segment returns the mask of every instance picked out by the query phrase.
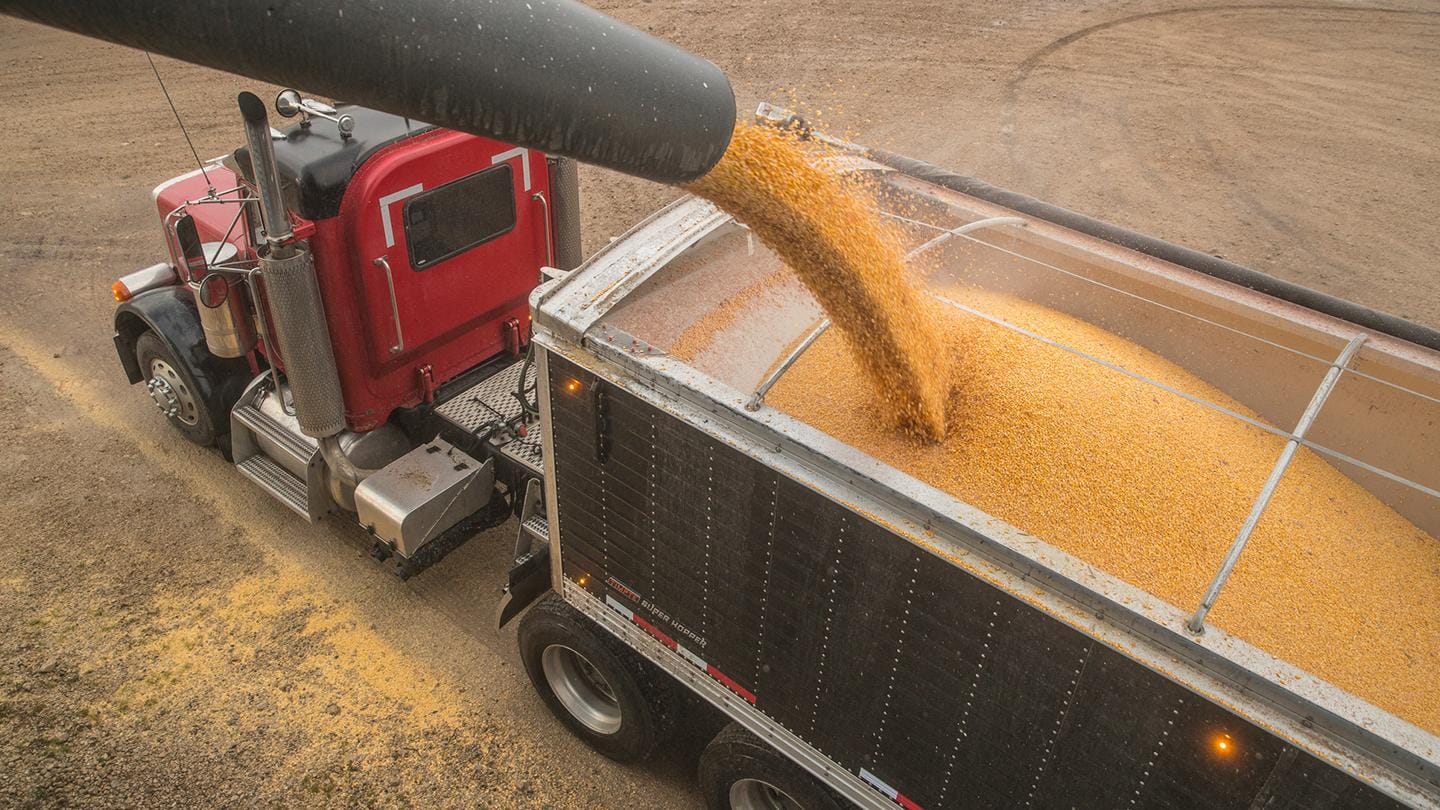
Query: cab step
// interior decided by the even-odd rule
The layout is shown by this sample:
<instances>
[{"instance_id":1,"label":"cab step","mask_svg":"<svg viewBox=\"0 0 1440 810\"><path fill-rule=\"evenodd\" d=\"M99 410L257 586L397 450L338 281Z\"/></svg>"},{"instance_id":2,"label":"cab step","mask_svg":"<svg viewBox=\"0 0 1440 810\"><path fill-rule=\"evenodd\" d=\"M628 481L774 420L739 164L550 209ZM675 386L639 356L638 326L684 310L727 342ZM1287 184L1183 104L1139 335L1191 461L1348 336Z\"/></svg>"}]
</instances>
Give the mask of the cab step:
<instances>
[{"instance_id":1,"label":"cab step","mask_svg":"<svg viewBox=\"0 0 1440 810\"><path fill-rule=\"evenodd\" d=\"M314 522L330 511L333 505L326 487L323 460L316 440L301 433L294 415L287 412L278 395L274 393L267 376L261 375L251 383L232 409L230 416L232 458L239 472L309 522Z\"/></svg>"},{"instance_id":2,"label":"cab step","mask_svg":"<svg viewBox=\"0 0 1440 810\"><path fill-rule=\"evenodd\" d=\"M540 543L548 545L550 539L548 520L544 514L536 514L525 519L521 526L522 531Z\"/></svg>"},{"instance_id":3,"label":"cab step","mask_svg":"<svg viewBox=\"0 0 1440 810\"><path fill-rule=\"evenodd\" d=\"M232 424L237 423L249 429L268 451L284 459L286 467L303 468L318 451L318 443L302 434L292 433L261 410L243 401L232 410Z\"/></svg>"},{"instance_id":4,"label":"cab step","mask_svg":"<svg viewBox=\"0 0 1440 810\"><path fill-rule=\"evenodd\" d=\"M314 521L310 514L305 482L262 453L256 453L238 462L235 465L240 473L254 482L290 509L309 521Z\"/></svg>"}]
</instances>

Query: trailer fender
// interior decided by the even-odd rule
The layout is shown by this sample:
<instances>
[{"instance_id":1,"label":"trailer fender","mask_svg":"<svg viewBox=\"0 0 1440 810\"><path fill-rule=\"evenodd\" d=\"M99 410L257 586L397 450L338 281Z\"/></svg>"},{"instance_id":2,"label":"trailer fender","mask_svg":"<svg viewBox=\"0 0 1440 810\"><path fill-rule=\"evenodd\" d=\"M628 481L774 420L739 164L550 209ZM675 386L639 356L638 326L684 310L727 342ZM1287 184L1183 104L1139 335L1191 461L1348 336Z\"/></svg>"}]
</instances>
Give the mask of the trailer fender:
<instances>
[{"instance_id":1,"label":"trailer fender","mask_svg":"<svg viewBox=\"0 0 1440 810\"><path fill-rule=\"evenodd\" d=\"M136 356L136 341L145 331L153 331L167 346L178 360L186 364L202 399L212 415L224 417L216 421L223 431L228 422L228 413L251 375L247 362L242 358L219 358L208 351L195 300L187 288L176 286L143 292L116 308L113 339L119 360L129 382L135 384L145 380Z\"/></svg>"}]
</instances>

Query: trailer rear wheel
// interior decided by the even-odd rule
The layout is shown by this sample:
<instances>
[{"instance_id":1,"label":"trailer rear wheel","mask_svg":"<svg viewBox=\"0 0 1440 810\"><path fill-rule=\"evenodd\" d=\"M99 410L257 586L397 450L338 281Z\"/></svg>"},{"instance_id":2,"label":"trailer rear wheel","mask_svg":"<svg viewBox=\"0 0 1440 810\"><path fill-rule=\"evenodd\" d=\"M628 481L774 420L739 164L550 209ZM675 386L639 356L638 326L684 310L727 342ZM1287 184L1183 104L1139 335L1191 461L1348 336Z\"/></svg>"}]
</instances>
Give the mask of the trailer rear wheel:
<instances>
[{"instance_id":1,"label":"trailer rear wheel","mask_svg":"<svg viewBox=\"0 0 1440 810\"><path fill-rule=\"evenodd\" d=\"M188 365L177 358L168 345L153 331L147 330L138 337L135 343L136 358L150 397L158 409L166 415L168 421L188 440L202 446L215 445L218 432L216 416L211 413Z\"/></svg>"},{"instance_id":2,"label":"trailer rear wheel","mask_svg":"<svg viewBox=\"0 0 1440 810\"><path fill-rule=\"evenodd\" d=\"M739 724L732 723L719 733L709 744L701 756L699 778L701 789L709 810L840 810L841 804L830 790L801 768Z\"/></svg>"},{"instance_id":3,"label":"trailer rear wheel","mask_svg":"<svg viewBox=\"0 0 1440 810\"><path fill-rule=\"evenodd\" d=\"M633 651L564 602L556 593L545 596L524 615L518 630L520 653L529 678L549 709L578 736L611 760L626 762L647 758L674 730L679 705L673 682Z\"/></svg>"}]
</instances>

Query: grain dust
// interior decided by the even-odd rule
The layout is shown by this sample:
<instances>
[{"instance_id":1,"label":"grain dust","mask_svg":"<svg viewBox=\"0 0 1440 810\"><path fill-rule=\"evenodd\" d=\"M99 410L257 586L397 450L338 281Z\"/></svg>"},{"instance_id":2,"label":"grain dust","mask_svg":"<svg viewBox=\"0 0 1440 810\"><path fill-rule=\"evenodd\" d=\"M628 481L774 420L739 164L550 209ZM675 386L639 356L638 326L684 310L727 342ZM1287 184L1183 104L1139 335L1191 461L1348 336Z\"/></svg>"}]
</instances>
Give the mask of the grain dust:
<instances>
[{"instance_id":1,"label":"grain dust","mask_svg":"<svg viewBox=\"0 0 1440 810\"><path fill-rule=\"evenodd\" d=\"M784 274L773 274L745 287L724 301L704 319L707 329L697 329L695 324L684 330L669 349L670 354L687 362L693 361L704 349L708 348L715 333L738 322L746 310L764 297L771 294L783 285L789 278Z\"/></svg>"}]
</instances>

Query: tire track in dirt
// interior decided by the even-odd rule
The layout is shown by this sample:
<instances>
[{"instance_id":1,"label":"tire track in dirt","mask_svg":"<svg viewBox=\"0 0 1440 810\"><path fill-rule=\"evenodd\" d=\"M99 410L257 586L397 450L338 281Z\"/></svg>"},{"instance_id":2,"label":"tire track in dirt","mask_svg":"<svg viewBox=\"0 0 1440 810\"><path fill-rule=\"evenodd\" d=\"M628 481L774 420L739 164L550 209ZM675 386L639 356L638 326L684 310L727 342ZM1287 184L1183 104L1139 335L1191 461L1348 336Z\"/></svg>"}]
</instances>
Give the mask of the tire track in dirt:
<instances>
[{"instance_id":1,"label":"tire track in dirt","mask_svg":"<svg viewBox=\"0 0 1440 810\"><path fill-rule=\"evenodd\" d=\"M1440 290L1415 272L1430 261L1423 247L1434 235L1427 221L1412 231L1408 211L1428 210L1440 201L1433 181L1440 169L1434 128L1440 105L1431 43L1440 32L1440 11L1385 7L1260 3L1172 8L1120 16L1071 31L1025 53L998 93L1003 165L1053 202L1245 264L1269 274L1424 323L1440 324ZM1337 37L1347 45L1343 55L1330 55Z\"/></svg>"},{"instance_id":2,"label":"tire track in dirt","mask_svg":"<svg viewBox=\"0 0 1440 810\"><path fill-rule=\"evenodd\" d=\"M1170 9L1128 15L1088 26L1054 39L1024 58L1015 68L1005 83L1001 96L1001 130L1004 145L1012 171L1019 171L1020 165L1015 154L1017 141L1015 137L1016 117L1020 87L1052 55L1074 43L1098 33L1120 27L1169 17L1234 12L1335 11L1440 16L1440 11L1306 4L1217 4L1213 5ZM1353 23L1352 19L1336 17L1331 22Z\"/></svg>"}]
</instances>

